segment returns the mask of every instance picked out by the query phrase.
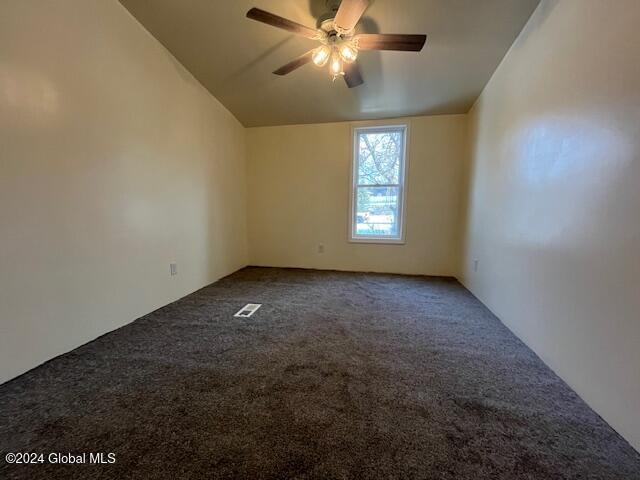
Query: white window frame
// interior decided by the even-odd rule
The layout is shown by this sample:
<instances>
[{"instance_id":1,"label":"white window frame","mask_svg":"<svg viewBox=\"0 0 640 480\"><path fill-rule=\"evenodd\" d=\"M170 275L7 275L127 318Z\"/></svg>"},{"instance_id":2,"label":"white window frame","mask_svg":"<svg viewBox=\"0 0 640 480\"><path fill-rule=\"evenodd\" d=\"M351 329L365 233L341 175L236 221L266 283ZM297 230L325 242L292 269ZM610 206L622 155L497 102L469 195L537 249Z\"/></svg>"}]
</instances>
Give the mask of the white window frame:
<instances>
[{"instance_id":1,"label":"white window frame","mask_svg":"<svg viewBox=\"0 0 640 480\"><path fill-rule=\"evenodd\" d=\"M370 126L353 126L351 138L352 144L351 175L350 202L349 229L349 241L355 243L400 244L405 244L406 192L406 183L408 163L409 123L389 123ZM357 185L358 174L359 134L363 132L369 133L378 131L382 132L391 130L401 131L403 135L399 177L399 184L379 185ZM357 226L355 222L357 215L357 192L358 188L375 186L381 187L392 186L399 188L398 203L398 219L399 223L397 236L377 235L367 235L357 234Z\"/></svg>"}]
</instances>

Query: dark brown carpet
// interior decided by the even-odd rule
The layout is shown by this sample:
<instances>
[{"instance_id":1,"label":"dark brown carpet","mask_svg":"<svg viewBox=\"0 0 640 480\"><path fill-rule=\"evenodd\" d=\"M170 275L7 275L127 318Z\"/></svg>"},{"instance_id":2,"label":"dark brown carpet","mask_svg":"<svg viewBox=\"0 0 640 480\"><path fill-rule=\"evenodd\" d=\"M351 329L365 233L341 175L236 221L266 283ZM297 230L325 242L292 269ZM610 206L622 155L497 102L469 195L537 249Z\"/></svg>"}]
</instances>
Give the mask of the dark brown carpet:
<instances>
[{"instance_id":1,"label":"dark brown carpet","mask_svg":"<svg viewBox=\"0 0 640 480\"><path fill-rule=\"evenodd\" d=\"M451 279L279 269L247 268L0 386L0 448L1 452L114 452L117 463L102 465L9 465L0 459L0 478L41 479L92 478L125 479L282 478L558 479L640 479L640 456L462 286ZM250 320L231 317L247 302L264 303Z\"/></svg>"}]
</instances>

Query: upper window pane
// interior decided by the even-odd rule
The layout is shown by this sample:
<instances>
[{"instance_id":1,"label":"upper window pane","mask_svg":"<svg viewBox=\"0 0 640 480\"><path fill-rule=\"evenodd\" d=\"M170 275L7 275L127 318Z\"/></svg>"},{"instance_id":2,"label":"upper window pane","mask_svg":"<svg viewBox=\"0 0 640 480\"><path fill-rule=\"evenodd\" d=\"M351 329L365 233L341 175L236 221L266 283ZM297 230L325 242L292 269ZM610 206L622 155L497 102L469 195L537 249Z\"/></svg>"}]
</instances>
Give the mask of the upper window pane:
<instances>
[{"instance_id":1,"label":"upper window pane","mask_svg":"<svg viewBox=\"0 0 640 480\"><path fill-rule=\"evenodd\" d=\"M399 129L381 132L358 132L358 154L357 185L377 185L400 184L400 176L403 134Z\"/></svg>"}]
</instances>

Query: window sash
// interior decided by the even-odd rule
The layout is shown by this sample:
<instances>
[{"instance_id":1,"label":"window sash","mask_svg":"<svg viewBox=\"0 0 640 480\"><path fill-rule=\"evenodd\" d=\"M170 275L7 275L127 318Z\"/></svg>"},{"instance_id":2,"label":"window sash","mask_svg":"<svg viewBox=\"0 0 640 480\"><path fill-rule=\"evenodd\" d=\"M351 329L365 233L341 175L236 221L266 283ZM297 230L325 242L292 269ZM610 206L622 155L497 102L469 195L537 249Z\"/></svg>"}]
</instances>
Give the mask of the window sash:
<instances>
[{"instance_id":1,"label":"window sash","mask_svg":"<svg viewBox=\"0 0 640 480\"><path fill-rule=\"evenodd\" d=\"M403 185L399 183L390 183L388 184L355 184L354 186L358 188L366 187L371 188L377 187L381 188L400 187Z\"/></svg>"},{"instance_id":2,"label":"window sash","mask_svg":"<svg viewBox=\"0 0 640 480\"><path fill-rule=\"evenodd\" d=\"M404 243L405 194L408 129L407 125L400 126L380 126L355 128L352 136L353 146L351 199L350 232L350 241L370 243ZM369 133L391 133L396 132L401 133L400 163L398 179L400 183L359 184L360 157L359 150L361 135ZM358 194L360 188L377 188L398 188L397 205L397 214L395 220L397 227L397 234L357 234Z\"/></svg>"},{"instance_id":3,"label":"window sash","mask_svg":"<svg viewBox=\"0 0 640 480\"><path fill-rule=\"evenodd\" d=\"M352 232L352 239L375 241L376 239L391 240L400 240L402 236L403 220L402 222L403 212L403 189L401 184L390 184L386 185L356 185L353 197L354 207L353 211ZM358 195L359 189L364 187L365 188L398 188L397 199L397 214L395 223L397 224L397 234L367 234L357 233L357 218L358 214L357 210L358 202Z\"/></svg>"}]
</instances>

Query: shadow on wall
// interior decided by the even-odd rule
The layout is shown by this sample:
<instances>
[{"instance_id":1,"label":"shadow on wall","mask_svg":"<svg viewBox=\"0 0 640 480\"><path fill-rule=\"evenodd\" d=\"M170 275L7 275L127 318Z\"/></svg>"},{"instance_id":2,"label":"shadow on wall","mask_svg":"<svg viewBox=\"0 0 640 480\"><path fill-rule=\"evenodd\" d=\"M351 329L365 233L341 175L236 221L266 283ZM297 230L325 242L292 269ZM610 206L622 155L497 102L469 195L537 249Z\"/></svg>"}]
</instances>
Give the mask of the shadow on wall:
<instances>
[{"instance_id":1,"label":"shadow on wall","mask_svg":"<svg viewBox=\"0 0 640 480\"><path fill-rule=\"evenodd\" d=\"M223 80L222 84L225 86L233 86L236 80L251 70L252 68L270 57L284 45L292 41L295 37L295 35L290 35L264 50L253 59L240 68L233 72Z\"/></svg>"}]
</instances>

